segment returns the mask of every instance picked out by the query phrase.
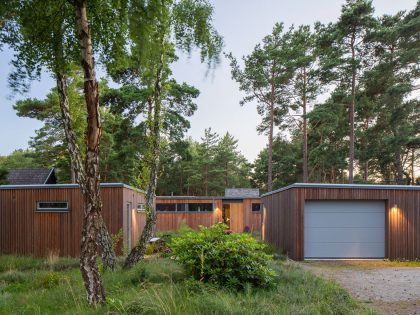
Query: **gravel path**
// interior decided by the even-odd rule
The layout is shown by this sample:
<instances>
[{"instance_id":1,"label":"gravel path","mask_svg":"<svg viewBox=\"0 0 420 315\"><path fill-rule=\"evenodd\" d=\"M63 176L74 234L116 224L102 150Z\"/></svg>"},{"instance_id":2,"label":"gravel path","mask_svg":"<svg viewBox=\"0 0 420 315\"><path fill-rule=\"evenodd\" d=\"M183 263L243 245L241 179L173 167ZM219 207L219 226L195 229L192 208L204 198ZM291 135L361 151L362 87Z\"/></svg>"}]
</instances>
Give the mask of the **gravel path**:
<instances>
[{"instance_id":1,"label":"gravel path","mask_svg":"<svg viewBox=\"0 0 420 315\"><path fill-rule=\"evenodd\" d=\"M420 314L420 267L373 267L367 263L361 265L353 266L347 263L340 264L339 262L318 261L316 262L304 262L299 264L303 267L325 278L335 281L350 292L353 297L367 303L379 312L383 314Z\"/></svg>"}]
</instances>

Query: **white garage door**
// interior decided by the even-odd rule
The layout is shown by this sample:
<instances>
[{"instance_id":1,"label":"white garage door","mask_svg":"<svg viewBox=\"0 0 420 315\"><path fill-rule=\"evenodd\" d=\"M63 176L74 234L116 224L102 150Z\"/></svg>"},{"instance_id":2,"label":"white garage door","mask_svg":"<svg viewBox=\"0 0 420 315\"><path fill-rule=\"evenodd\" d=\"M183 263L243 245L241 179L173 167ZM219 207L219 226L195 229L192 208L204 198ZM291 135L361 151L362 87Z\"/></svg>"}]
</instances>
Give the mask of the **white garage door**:
<instances>
[{"instance_id":1,"label":"white garage door","mask_svg":"<svg viewBox=\"0 0 420 315\"><path fill-rule=\"evenodd\" d=\"M385 205L383 201L305 201L304 220L304 254L305 258L384 258L385 254Z\"/></svg>"}]
</instances>

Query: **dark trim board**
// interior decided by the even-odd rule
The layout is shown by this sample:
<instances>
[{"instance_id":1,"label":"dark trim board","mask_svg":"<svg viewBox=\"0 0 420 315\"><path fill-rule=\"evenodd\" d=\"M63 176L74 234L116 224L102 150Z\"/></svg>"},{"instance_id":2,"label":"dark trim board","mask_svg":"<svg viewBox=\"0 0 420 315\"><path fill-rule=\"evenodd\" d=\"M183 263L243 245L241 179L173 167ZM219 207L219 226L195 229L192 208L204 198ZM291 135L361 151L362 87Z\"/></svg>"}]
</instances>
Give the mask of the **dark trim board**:
<instances>
[{"instance_id":1,"label":"dark trim board","mask_svg":"<svg viewBox=\"0 0 420 315\"><path fill-rule=\"evenodd\" d=\"M304 209L305 201L316 200L333 200L337 201L358 200L385 201L385 258L394 259L420 259L420 186L398 186L358 185L335 185L313 184L295 184L279 190L266 194L262 198L265 210L264 214L263 235L264 239L275 246L295 260L304 260Z\"/></svg>"}]
</instances>

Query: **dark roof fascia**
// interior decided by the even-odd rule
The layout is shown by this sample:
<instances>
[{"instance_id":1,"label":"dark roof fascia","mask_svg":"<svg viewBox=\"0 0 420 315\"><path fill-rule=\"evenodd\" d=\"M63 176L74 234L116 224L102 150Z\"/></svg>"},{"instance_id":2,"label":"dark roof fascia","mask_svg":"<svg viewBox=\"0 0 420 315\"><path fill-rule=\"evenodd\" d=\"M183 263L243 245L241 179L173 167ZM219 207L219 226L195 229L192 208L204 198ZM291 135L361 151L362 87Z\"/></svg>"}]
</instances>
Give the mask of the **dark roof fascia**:
<instances>
[{"instance_id":1,"label":"dark roof fascia","mask_svg":"<svg viewBox=\"0 0 420 315\"><path fill-rule=\"evenodd\" d=\"M331 184L309 183L296 183L264 194L260 196L263 197L267 196L290 189L295 188L323 188L356 189L373 189L394 190L420 190L420 186L398 185L385 185L363 184Z\"/></svg>"},{"instance_id":2,"label":"dark roof fascia","mask_svg":"<svg viewBox=\"0 0 420 315\"><path fill-rule=\"evenodd\" d=\"M13 189L48 189L69 188L79 188L79 184L34 184L32 185L0 185L0 189L10 190ZM114 187L125 188L143 193L145 193L144 191L123 183L102 183L101 182L100 187L108 187L112 188Z\"/></svg>"},{"instance_id":3,"label":"dark roof fascia","mask_svg":"<svg viewBox=\"0 0 420 315\"><path fill-rule=\"evenodd\" d=\"M251 197L248 196L244 197L228 197L222 196L224 197L218 196L156 196L157 198L166 199L211 199L230 200L234 200L253 199L257 199L261 198L259 196Z\"/></svg>"},{"instance_id":4,"label":"dark roof fascia","mask_svg":"<svg viewBox=\"0 0 420 315\"><path fill-rule=\"evenodd\" d=\"M165 199L201 199L213 200L218 199L223 199L223 197L215 196L156 196L156 198Z\"/></svg>"}]
</instances>

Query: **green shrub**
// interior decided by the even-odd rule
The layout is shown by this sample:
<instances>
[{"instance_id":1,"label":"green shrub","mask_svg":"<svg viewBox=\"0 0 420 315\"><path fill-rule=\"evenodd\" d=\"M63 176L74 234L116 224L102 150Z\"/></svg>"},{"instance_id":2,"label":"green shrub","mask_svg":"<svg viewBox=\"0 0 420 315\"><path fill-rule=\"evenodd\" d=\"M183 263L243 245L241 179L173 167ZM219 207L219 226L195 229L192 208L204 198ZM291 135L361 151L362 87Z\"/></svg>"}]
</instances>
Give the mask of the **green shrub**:
<instances>
[{"instance_id":1,"label":"green shrub","mask_svg":"<svg viewBox=\"0 0 420 315\"><path fill-rule=\"evenodd\" d=\"M170 243L172 239L183 235L189 232L193 232L194 230L187 225L185 224L181 224L180 228L174 231L167 231L159 232L157 233L157 237L161 238L166 244Z\"/></svg>"},{"instance_id":2,"label":"green shrub","mask_svg":"<svg viewBox=\"0 0 420 315\"><path fill-rule=\"evenodd\" d=\"M145 281L147 274L145 263L141 262L136 265L129 271L130 275L129 277L132 284L136 285L140 284Z\"/></svg>"},{"instance_id":3,"label":"green shrub","mask_svg":"<svg viewBox=\"0 0 420 315\"><path fill-rule=\"evenodd\" d=\"M195 279L206 282L212 283L229 288L242 289L248 284L258 287L262 287L269 286L273 282L275 273L267 265L272 257L264 252L266 245L258 242L249 234L232 233L232 234L225 233L227 226L223 224L217 224L208 228L201 227L199 231L195 232L188 232L172 239L170 247L173 251L174 256L192 275Z\"/></svg>"},{"instance_id":4,"label":"green shrub","mask_svg":"<svg viewBox=\"0 0 420 315\"><path fill-rule=\"evenodd\" d=\"M154 252L154 245L152 243L148 243L146 248L145 255L152 255Z\"/></svg>"},{"instance_id":5,"label":"green shrub","mask_svg":"<svg viewBox=\"0 0 420 315\"><path fill-rule=\"evenodd\" d=\"M35 287L38 288L43 288L48 289L53 288L59 285L61 280L62 282L66 277L59 273L57 272L51 271L49 272L44 273L39 273L35 281Z\"/></svg>"}]
</instances>

